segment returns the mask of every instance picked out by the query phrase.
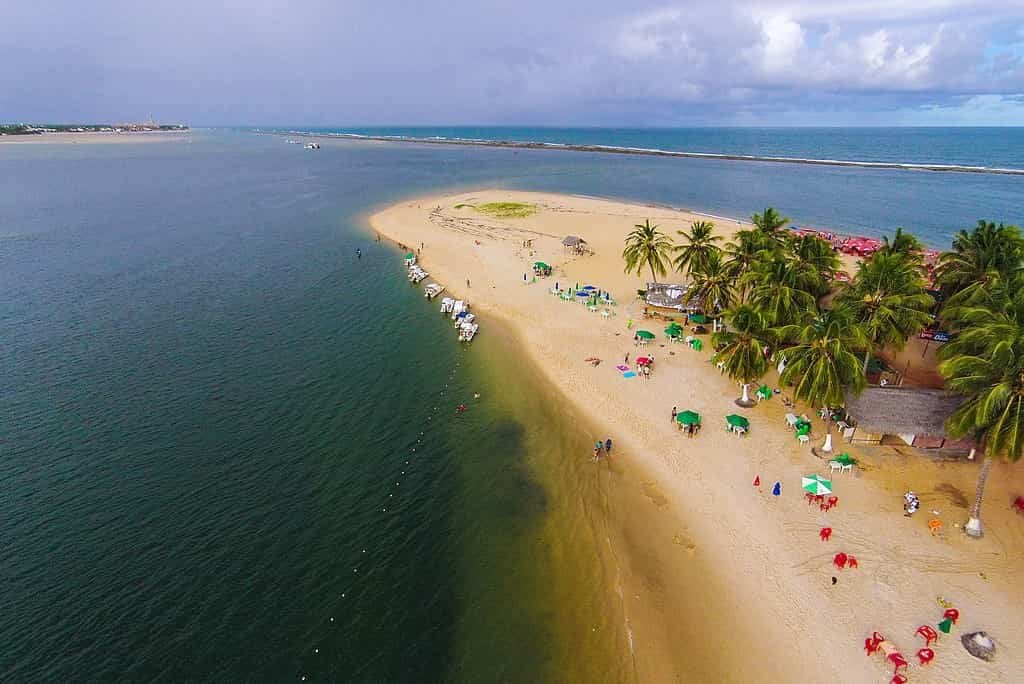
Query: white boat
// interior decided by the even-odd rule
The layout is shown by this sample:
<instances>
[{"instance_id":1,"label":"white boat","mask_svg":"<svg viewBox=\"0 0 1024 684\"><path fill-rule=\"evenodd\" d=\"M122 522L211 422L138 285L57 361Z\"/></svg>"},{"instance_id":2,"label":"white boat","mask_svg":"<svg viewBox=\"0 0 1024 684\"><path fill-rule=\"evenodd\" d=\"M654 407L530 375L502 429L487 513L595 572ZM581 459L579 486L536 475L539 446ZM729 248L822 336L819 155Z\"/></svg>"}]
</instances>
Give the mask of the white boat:
<instances>
[{"instance_id":1,"label":"white boat","mask_svg":"<svg viewBox=\"0 0 1024 684\"><path fill-rule=\"evenodd\" d=\"M409 269L408 278L409 282L418 283L430 275L419 266L414 266Z\"/></svg>"},{"instance_id":2,"label":"white boat","mask_svg":"<svg viewBox=\"0 0 1024 684\"><path fill-rule=\"evenodd\" d=\"M468 307L463 300L457 300L453 303L451 311L452 313L451 319L454 321L458 316L458 314L464 311L468 311Z\"/></svg>"},{"instance_id":3,"label":"white boat","mask_svg":"<svg viewBox=\"0 0 1024 684\"><path fill-rule=\"evenodd\" d=\"M304 145L304 149L311 150L319 150L320 148L320 144L318 143L312 142L314 143L308 143Z\"/></svg>"},{"instance_id":4,"label":"white boat","mask_svg":"<svg viewBox=\"0 0 1024 684\"><path fill-rule=\"evenodd\" d=\"M285 142L287 142L287 144L301 144L301 142L296 140L289 139Z\"/></svg>"},{"instance_id":5,"label":"white boat","mask_svg":"<svg viewBox=\"0 0 1024 684\"><path fill-rule=\"evenodd\" d=\"M424 290L424 296L428 299L432 299L444 291L445 288L441 285L436 283L431 283L426 286Z\"/></svg>"},{"instance_id":6,"label":"white boat","mask_svg":"<svg viewBox=\"0 0 1024 684\"><path fill-rule=\"evenodd\" d=\"M456 320L455 327L460 328L463 324L468 323L472 323L476 320L474 314L464 311L457 315Z\"/></svg>"},{"instance_id":7,"label":"white boat","mask_svg":"<svg viewBox=\"0 0 1024 684\"><path fill-rule=\"evenodd\" d=\"M455 302L454 298L448 297L444 297L441 304L440 312L444 314L452 312Z\"/></svg>"},{"instance_id":8,"label":"white boat","mask_svg":"<svg viewBox=\"0 0 1024 684\"><path fill-rule=\"evenodd\" d=\"M471 342L479 328L479 324L473 323L463 323L460 328L458 340L464 342Z\"/></svg>"}]
</instances>

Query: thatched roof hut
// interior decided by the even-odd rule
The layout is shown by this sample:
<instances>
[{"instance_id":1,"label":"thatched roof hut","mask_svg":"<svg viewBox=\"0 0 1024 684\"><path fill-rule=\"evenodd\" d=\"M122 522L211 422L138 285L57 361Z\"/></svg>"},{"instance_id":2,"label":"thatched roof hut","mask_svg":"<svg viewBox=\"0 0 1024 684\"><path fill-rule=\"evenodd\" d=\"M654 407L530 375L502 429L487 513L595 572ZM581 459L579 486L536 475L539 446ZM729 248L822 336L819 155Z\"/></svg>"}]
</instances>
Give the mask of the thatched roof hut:
<instances>
[{"instance_id":1,"label":"thatched roof hut","mask_svg":"<svg viewBox=\"0 0 1024 684\"><path fill-rule=\"evenodd\" d=\"M577 236L569 235L562 239L562 244L567 247L576 247L587 244L585 240Z\"/></svg>"},{"instance_id":2,"label":"thatched roof hut","mask_svg":"<svg viewBox=\"0 0 1024 684\"><path fill-rule=\"evenodd\" d=\"M945 420L962 403L962 398L938 389L881 386L867 388L858 396L847 395L846 411L857 423L858 428L875 434L908 435L922 435L946 438Z\"/></svg>"},{"instance_id":3,"label":"thatched roof hut","mask_svg":"<svg viewBox=\"0 0 1024 684\"><path fill-rule=\"evenodd\" d=\"M646 303L652 306L682 310L686 303L686 295L689 288L685 285L677 284L655 283L648 283L645 298Z\"/></svg>"}]
</instances>

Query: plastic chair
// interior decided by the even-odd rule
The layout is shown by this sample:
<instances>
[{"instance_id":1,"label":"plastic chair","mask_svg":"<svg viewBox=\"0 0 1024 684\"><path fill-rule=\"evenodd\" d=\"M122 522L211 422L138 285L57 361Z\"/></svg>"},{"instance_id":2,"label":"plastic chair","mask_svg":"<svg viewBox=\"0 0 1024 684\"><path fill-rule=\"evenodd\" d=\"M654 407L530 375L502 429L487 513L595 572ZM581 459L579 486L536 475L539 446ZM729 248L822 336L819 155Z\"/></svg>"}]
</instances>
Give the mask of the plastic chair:
<instances>
[{"instance_id":1,"label":"plastic chair","mask_svg":"<svg viewBox=\"0 0 1024 684\"><path fill-rule=\"evenodd\" d=\"M809 492L808 492L806 493L805 494L805 498L809 506L815 502L815 495Z\"/></svg>"},{"instance_id":2,"label":"plastic chair","mask_svg":"<svg viewBox=\"0 0 1024 684\"><path fill-rule=\"evenodd\" d=\"M903 656L899 652L896 652L888 654L887 658L894 666L894 676L902 666L905 670L909 664Z\"/></svg>"},{"instance_id":3,"label":"plastic chair","mask_svg":"<svg viewBox=\"0 0 1024 684\"><path fill-rule=\"evenodd\" d=\"M837 505L838 503L838 497L834 496L830 496L827 502L829 507L833 507Z\"/></svg>"},{"instance_id":4,"label":"plastic chair","mask_svg":"<svg viewBox=\"0 0 1024 684\"><path fill-rule=\"evenodd\" d=\"M1012 506L1017 513L1024 513L1024 496L1017 496L1012 505Z\"/></svg>"},{"instance_id":5,"label":"plastic chair","mask_svg":"<svg viewBox=\"0 0 1024 684\"><path fill-rule=\"evenodd\" d=\"M938 640L938 634L935 629L928 625L922 625L917 629L915 634L925 638L926 642L926 647L930 646L931 643Z\"/></svg>"},{"instance_id":6,"label":"plastic chair","mask_svg":"<svg viewBox=\"0 0 1024 684\"><path fill-rule=\"evenodd\" d=\"M852 569L853 568L859 568L859 564L855 556L849 555L848 558L848 567Z\"/></svg>"},{"instance_id":7,"label":"plastic chair","mask_svg":"<svg viewBox=\"0 0 1024 684\"><path fill-rule=\"evenodd\" d=\"M821 541L826 542L824 541L829 541L832 533L832 528L828 527L825 527L820 530L819 534Z\"/></svg>"},{"instance_id":8,"label":"plastic chair","mask_svg":"<svg viewBox=\"0 0 1024 684\"><path fill-rule=\"evenodd\" d=\"M919 658L920 665L925 665L930 663L934 659L935 655L934 651L929 648L922 648L916 653L918 660Z\"/></svg>"},{"instance_id":9,"label":"plastic chair","mask_svg":"<svg viewBox=\"0 0 1024 684\"><path fill-rule=\"evenodd\" d=\"M959 611L954 608L950 608L944 611L943 617L946 619L950 619L955 625L959 617Z\"/></svg>"},{"instance_id":10,"label":"plastic chair","mask_svg":"<svg viewBox=\"0 0 1024 684\"><path fill-rule=\"evenodd\" d=\"M834 460L829 462L830 473L834 472L838 470L842 471L843 467L843 464Z\"/></svg>"},{"instance_id":11,"label":"plastic chair","mask_svg":"<svg viewBox=\"0 0 1024 684\"><path fill-rule=\"evenodd\" d=\"M928 527L930 531L933 535L940 531L943 525L942 521L938 519L933 519L928 521Z\"/></svg>"},{"instance_id":12,"label":"plastic chair","mask_svg":"<svg viewBox=\"0 0 1024 684\"><path fill-rule=\"evenodd\" d=\"M797 436L798 439L801 444L805 444L809 443L809 437L805 434L801 434Z\"/></svg>"},{"instance_id":13,"label":"plastic chair","mask_svg":"<svg viewBox=\"0 0 1024 684\"><path fill-rule=\"evenodd\" d=\"M852 471L854 464L852 463L847 463L845 464L841 464L841 472L844 472L849 471L852 475Z\"/></svg>"},{"instance_id":14,"label":"plastic chair","mask_svg":"<svg viewBox=\"0 0 1024 684\"><path fill-rule=\"evenodd\" d=\"M834 557L833 561L836 566L841 569L845 568L848 560L848 556L843 552L838 552Z\"/></svg>"},{"instance_id":15,"label":"plastic chair","mask_svg":"<svg viewBox=\"0 0 1024 684\"><path fill-rule=\"evenodd\" d=\"M894 677L890 680L890 684L907 684L908 680L905 676L894 672Z\"/></svg>"}]
</instances>

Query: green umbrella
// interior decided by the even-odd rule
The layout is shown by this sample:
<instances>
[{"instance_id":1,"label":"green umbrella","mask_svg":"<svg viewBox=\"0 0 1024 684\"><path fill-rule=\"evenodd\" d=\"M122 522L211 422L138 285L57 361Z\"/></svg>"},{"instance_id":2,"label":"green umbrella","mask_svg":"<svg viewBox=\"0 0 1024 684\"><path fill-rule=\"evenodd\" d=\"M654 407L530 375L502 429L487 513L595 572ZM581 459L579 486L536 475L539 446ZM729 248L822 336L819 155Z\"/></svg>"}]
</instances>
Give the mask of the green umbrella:
<instances>
[{"instance_id":1,"label":"green umbrella","mask_svg":"<svg viewBox=\"0 0 1024 684\"><path fill-rule=\"evenodd\" d=\"M831 481L819 475L813 474L802 477L802 488L812 494L817 495L832 494Z\"/></svg>"},{"instance_id":2,"label":"green umbrella","mask_svg":"<svg viewBox=\"0 0 1024 684\"><path fill-rule=\"evenodd\" d=\"M676 419L680 424L687 425L695 425L700 424L701 419L699 414L691 410L687 410L677 414Z\"/></svg>"},{"instance_id":3,"label":"green umbrella","mask_svg":"<svg viewBox=\"0 0 1024 684\"><path fill-rule=\"evenodd\" d=\"M691 343L691 347L695 350L700 351L702 350L702 343L700 339L694 339Z\"/></svg>"},{"instance_id":4,"label":"green umbrella","mask_svg":"<svg viewBox=\"0 0 1024 684\"><path fill-rule=\"evenodd\" d=\"M952 624L952 618L946 618L937 624L939 628L943 633L949 634L951 630Z\"/></svg>"},{"instance_id":5,"label":"green umbrella","mask_svg":"<svg viewBox=\"0 0 1024 684\"><path fill-rule=\"evenodd\" d=\"M691 322L699 324L703 324L707 322L707 318L702 314L693 314L689 317Z\"/></svg>"},{"instance_id":6,"label":"green umbrella","mask_svg":"<svg viewBox=\"0 0 1024 684\"><path fill-rule=\"evenodd\" d=\"M742 416L735 414L731 414L726 417L726 422L731 426L735 427L748 428L749 426L749 420Z\"/></svg>"},{"instance_id":7,"label":"green umbrella","mask_svg":"<svg viewBox=\"0 0 1024 684\"><path fill-rule=\"evenodd\" d=\"M682 329L677 327L670 326L666 328L665 327L664 332L669 336L678 336L682 331Z\"/></svg>"},{"instance_id":8,"label":"green umbrella","mask_svg":"<svg viewBox=\"0 0 1024 684\"><path fill-rule=\"evenodd\" d=\"M764 399L768 399L772 396L772 392L770 388L766 385L761 385L756 391L757 395Z\"/></svg>"},{"instance_id":9,"label":"green umbrella","mask_svg":"<svg viewBox=\"0 0 1024 684\"><path fill-rule=\"evenodd\" d=\"M649 339L647 340L655 339L655 335L649 331L645 330L638 330L636 334L639 337L643 339Z\"/></svg>"},{"instance_id":10,"label":"green umbrella","mask_svg":"<svg viewBox=\"0 0 1024 684\"><path fill-rule=\"evenodd\" d=\"M851 465L856 464L856 460L847 453L843 453L833 460L843 465Z\"/></svg>"},{"instance_id":11,"label":"green umbrella","mask_svg":"<svg viewBox=\"0 0 1024 684\"><path fill-rule=\"evenodd\" d=\"M535 262L534 264L534 268L537 269L546 269L550 268L549 265L544 262Z\"/></svg>"}]
</instances>

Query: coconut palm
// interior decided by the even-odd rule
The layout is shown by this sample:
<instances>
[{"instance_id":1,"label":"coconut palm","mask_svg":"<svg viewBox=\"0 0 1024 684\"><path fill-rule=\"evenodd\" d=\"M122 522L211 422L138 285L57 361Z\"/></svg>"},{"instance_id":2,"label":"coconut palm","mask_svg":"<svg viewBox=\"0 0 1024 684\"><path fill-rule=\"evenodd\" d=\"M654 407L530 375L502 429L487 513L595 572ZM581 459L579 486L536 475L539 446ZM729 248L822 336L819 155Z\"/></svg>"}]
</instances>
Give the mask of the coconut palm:
<instances>
[{"instance_id":1,"label":"coconut palm","mask_svg":"<svg viewBox=\"0 0 1024 684\"><path fill-rule=\"evenodd\" d=\"M814 295L803 289L799 272L792 268L792 260L780 253L770 256L766 253L762 253L762 258L753 265L739 280L741 286L749 289L748 301L759 309L769 325L777 327L802 321L809 312L816 312L816 299Z\"/></svg>"},{"instance_id":2,"label":"coconut palm","mask_svg":"<svg viewBox=\"0 0 1024 684\"><path fill-rule=\"evenodd\" d=\"M903 228L897 227L891 242L888 236L883 236L882 240L883 242L882 246L876 253L896 254L901 256L913 263L920 265L922 262L922 254L924 250L924 246L918 238L913 234L909 232L905 232Z\"/></svg>"},{"instance_id":3,"label":"coconut palm","mask_svg":"<svg viewBox=\"0 0 1024 684\"><path fill-rule=\"evenodd\" d=\"M733 297L734 278L720 250L716 249L708 255L706 260L697 268L691 270L694 295L700 302L703 311L709 315L714 315L721 309L728 308L731 304ZM716 330L718 322L717 315L713 320L713 325Z\"/></svg>"},{"instance_id":4,"label":"coconut palm","mask_svg":"<svg viewBox=\"0 0 1024 684\"><path fill-rule=\"evenodd\" d=\"M838 303L848 309L856 323L862 327L869 343L864 352L863 370L866 374L871 353L887 348L902 349L909 337L915 335L931 323L934 299L925 292L926 284L916 264L900 253L879 251L860 265L854 279L837 298Z\"/></svg>"},{"instance_id":5,"label":"coconut palm","mask_svg":"<svg viewBox=\"0 0 1024 684\"><path fill-rule=\"evenodd\" d=\"M838 307L822 313L803 324L787 326L777 331L778 335L794 345L785 351L786 365L779 380L783 385L792 385L794 398L825 409L826 421L826 437L823 447L825 451L832 451L830 408L844 405L846 390L860 392L866 384L856 352L867 345L866 335L847 309Z\"/></svg>"},{"instance_id":6,"label":"coconut palm","mask_svg":"<svg viewBox=\"0 0 1024 684\"><path fill-rule=\"evenodd\" d=\"M660 232L657 225L651 225L649 220L645 220L644 224L638 224L634 226L634 230L627 235L625 242L626 246L623 252L623 257L626 263L625 273L636 272L638 276L646 265L650 270L652 275L652 281L656 283L659 275L664 276L667 272L667 265L669 261L669 255L673 245L671 238Z\"/></svg>"},{"instance_id":7,"label":"coconut palm","mask_svg":"<svg viewBox=\"0 0 1024 684\"><path fill-rule=\"evenodd\" d=\"M675 259L674 263L676 270L692 275L693 271L701 268L712 254L721 250L715 243L721 240L720 236L714 234L714 223L707 221L694 221L689 231L676 231L686 242L676 246L675 250L678 255Z\"/></svg>"},{"instance_id":8,"label":"coconut palm","mask_svg":"<svg viewBox=\"0 0 1024 684\"><path fill-rule=\"evenodd\" d=\"M770 237L776 238L780 236L780 230L791 220L787 217L782 217L773 207L769 207L759 214L756 213L751 216L751 220L760 232Z\"/></svg>"},{"instance_id":9,"label":"coconut palm","mask_svg":"<svg viewBox=\"0 0 1024 684\"><path fill-rule=\"evenodd\" d=\"M1024 268L1024 238L1017 227L980 220L972 231L962 230L955 235L951 249L940 256L937 272L937 282L947 295L962 293L961 300L967 300L975 290L984 289L997 279L1011 276Z\"/></svg>"},{"instance_id":10,"label":"coconut palm","mask_svg":"<svg viewBox=\"0 0 1024 684\"><path fill-rule=\"evenodd\" d=\"M808 292L817 297L821 297L829 291L831 284L841 267L841 261L830 243L814 235L793 236L786 242L793 272L791 279L795 286Z\"/></svg>"},{"instance_id":11,"label":"coconut palm","mask_svg":"<svg viewBox=\"0 0 1024 684\"><path fill-rule=\"evenodd\" d=\"M743 304L727 312L726 316L730 322L729 329L712 334L712 342L718 351L717 356L724 364L724 368L731 378L742 384L742 396L735 401L738 405L750 407L753 403L749 396L749 386L766 372L768 365L767 359L770 349L771 334L768 322L758 308L749 304Z\"/></svg>"},{"instance_id":12,"label":"coconut palm","mask_svg":"<svg viewBox=\"0 0 1024 684\"><path fill-rule=\"evenodd\" d=\"M987 298L985 305L962 307L951 313L961 325L961 332L940 351L941 362L939 369L950 391L962 395L964 400L947 421L947 429L952 437L974 436L983 448L985 456L978 478L975 497L964 529L970 536L981 537L983 532L980 513L986 481L996 457L1018 462L1024 449L1024 289L1015 287L1002 289Z\"/></svg>"},{"instance_id":13,"label":"coconut palm","mask_svg":"<svg viewBox=\"0 0 1024 684\"><path fill-rule=\"evenodd\" d=\"M752 268L754 264L758 262L762 253L767 247L766 243L771 241L765 239L764 234L756 230L745 230L735 233L733 241L726 244L724 251L727 258L727 265L732 276L738 279ZM747 288L741 286L738 292L740 300L744 300L747 293Z\"/></svg>"}]
</instances>

